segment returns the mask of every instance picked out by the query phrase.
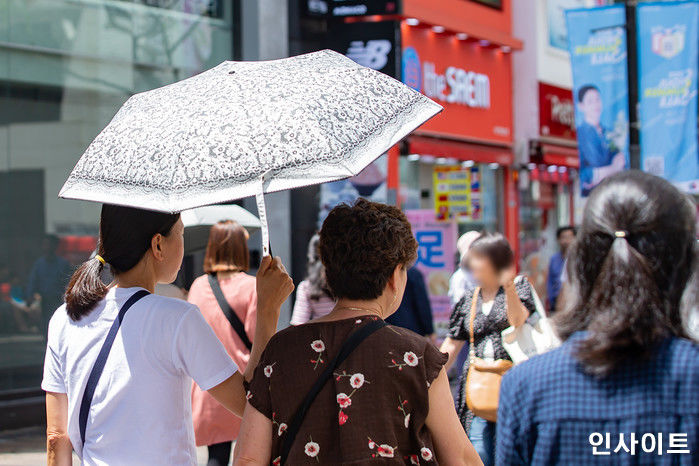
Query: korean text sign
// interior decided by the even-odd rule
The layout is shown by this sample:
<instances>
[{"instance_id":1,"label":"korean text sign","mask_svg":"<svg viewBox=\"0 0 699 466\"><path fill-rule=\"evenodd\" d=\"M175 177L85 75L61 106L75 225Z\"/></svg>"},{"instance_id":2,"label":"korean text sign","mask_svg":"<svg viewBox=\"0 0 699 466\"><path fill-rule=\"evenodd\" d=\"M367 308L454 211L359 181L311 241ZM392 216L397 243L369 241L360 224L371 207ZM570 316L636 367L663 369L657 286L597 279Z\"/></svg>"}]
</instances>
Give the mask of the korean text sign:
<instances>
[{"instance_id":1,"label":"korean text sign","mask_svg":"<svg viewBox=\"0 0 699 466\"><path fill-rule=\"evenodd\" d=\"M580 180L584 197L605 177L625 169L628 165L628 103L627 48L624 4L599 8L568 10L566 14L574 89L573 94L576 107L576 128L580 161Z\"/></svg>"},{"instance_id":2,"label":"korean text sign","mask_svg":"<svg viewBox=\"0 0 699 466\"><path fill-rule=\"evenodd\" d=\"M697 74L699 70L699 3L695 2L639 4L637 12L640 117L641 125L640 138L642 166L643 170L665 178L680 185L685 190L699 194L699 153L697 147Z\"/></svg>"},{"instance_id":3,"label":"korean text sign","mask_svg":"<svg viewBox=\"0 0 699 466\"><path fill-rule=\"evenodd\" d=\"M415 266L423 275L430 299L436 331L440 337L444 337L447 329L451 312L450 300L448 296L449 282L450 277L454 270L456 251L457 228L455 223L438 221L433 210L427 209L407 210L405 213L412 226L413 231L418 243L418 258Z\"/></svg>"}]
</instances>

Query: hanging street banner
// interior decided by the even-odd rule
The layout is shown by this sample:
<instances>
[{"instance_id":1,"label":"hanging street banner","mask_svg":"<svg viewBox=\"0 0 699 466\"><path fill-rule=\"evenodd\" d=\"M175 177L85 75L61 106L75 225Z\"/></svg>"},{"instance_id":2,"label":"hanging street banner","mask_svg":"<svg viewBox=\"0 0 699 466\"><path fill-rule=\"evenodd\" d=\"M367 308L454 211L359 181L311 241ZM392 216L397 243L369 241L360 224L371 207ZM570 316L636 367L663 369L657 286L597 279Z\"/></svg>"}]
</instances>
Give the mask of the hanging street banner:
<instances>
[{"instance_id":1,"label":"hanging street banner","mask_svg":"<svg viewBox=\"0 0 699 466\"><path fill-rule=\"evenodd\" d=\"M586 196L604 178L627 168L629 164L628 145L628 100L627 45L625 25L625 9L624 4L598 8L567 10L566 17L574 88L573 92L576 108L575 120L580 160L580 180L582 195Z\"/></svg>"},{"instance_id":2,"label":"hanging street banner","mask_svg":"<svg viewBox=\"0 0 699 466\"><path fill-rule=\"evenodd\" d=\"M435 212L437 220L454 220L459 221L480 220L482 215L481 206L481 188L479 167L475 166L468 168L449 165L441 166L437 165L433 170L433 192L435 203Z\"/></svg>"},{"instance_id":3,"label":"hanging street banner","mask_svg":"<svg viewBox=\"0 0 699 466\"><path fill-rule=\"evenodd\" d=\"M699 2L659 3L638 4L637 11L639 94L641 127L640 134L641 162L643 170L665 178L688 192L699 193L699 161L697 125L698 98L697 75L699 71Z\"/></svg>"},{"instance_id":4,"label":"hanging street banner","mask_svg":"<svg viewBox=\"0 0 699 466\"><path fill-rule=\"evenodd\" d=\"M457 228L454 222L437 221L434 210L428 209L419 209L415 210L406 210L405 214L411 224L413 232L418 243L418 256L415 266L423 275L427 289L433 314L435 330L439 338L444 338L447 332L451 313L451 304L448 294L449 280L455 268L457 232Z\"/></svg>"}]
</instances>

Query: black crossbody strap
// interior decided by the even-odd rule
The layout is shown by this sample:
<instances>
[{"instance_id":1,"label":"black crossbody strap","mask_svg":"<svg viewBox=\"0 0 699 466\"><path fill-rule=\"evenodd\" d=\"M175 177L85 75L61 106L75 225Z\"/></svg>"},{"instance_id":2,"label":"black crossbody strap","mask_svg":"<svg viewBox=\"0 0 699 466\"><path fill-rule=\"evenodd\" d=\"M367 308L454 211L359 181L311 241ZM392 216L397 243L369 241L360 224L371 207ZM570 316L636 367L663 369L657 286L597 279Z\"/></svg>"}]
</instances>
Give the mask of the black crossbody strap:
<instances>
[{"instance_id":1,"label":"black crossbody strap","mask_svg":"<svg viewBox=\"0 0 699 466\"><path fill-rule=\"evenodd\" d=\"M109 331L87 380L86 387L81 402L79 413L79 425L82 444L84 444L85 438L86 426L92 401L96 387L103 371L112 346L126 313L132 305L150 293L145 290L139 290L130 297L121 308Z\"/></svg>"},{"instance_id":2,"label":"black crossbody strap","mask_svg":"<svg viewBox=\"0 0 699 466\"><path fill-rule=\"evenodd\" d=\"M285 464L288 455L309 408L319 393L331 377L338 366L368 337L376 331L388 325L383 321L379 319L364 325L349 336L335 357L320 375L306 396L301 405L293 417L284 439L281 452L281 465Z\"/></svg>"},{"instance_id":3,"label":"black crossbody strap","mask_svg":"<svg viewBox=\"0 0 699 466\"><path fill-rule=\"evenodd\" d=\"M208 274L208 280L219 306L235 331L249 351L252 349L252 343L247 334L243 323L239 318L226 299L222 291L218 280L215 274Z\"/></svg>"}]
</instances>

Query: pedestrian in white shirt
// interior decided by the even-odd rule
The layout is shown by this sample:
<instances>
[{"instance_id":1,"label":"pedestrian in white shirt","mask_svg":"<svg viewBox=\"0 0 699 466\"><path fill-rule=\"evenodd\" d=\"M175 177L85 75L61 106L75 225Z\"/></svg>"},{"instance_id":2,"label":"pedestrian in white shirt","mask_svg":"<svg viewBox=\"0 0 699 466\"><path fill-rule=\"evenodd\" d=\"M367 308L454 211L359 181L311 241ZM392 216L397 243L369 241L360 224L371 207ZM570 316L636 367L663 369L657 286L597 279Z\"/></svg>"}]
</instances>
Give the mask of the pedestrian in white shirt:
<instances>
[{"instance_id":1,"label":"pedestrian in white shirt","mask_svg":"<svg viewBox=\"0 0 699 466\"><path fill-rule=\"evenodd\" d=\"M265 345L275 331L281 305L294 287L279 259L264 258L257 277L258 321L248 370L242 375L197 308L184 301L152 294L157 283L170 283L175 279L183 258L183 225L178 214L167 214L106 204L102 207L98 254L83 264L72 277L66 293L66 303L56 311L50 323L42 387L46 392L48 465L70 465L74 449L85 465L196 465L190 398L192 379L228 409L241 416L245 405L244 380L249 380ZM110 286L104 286L99 275L107 264L116 278Z\"/></svg>"}]
</instances>

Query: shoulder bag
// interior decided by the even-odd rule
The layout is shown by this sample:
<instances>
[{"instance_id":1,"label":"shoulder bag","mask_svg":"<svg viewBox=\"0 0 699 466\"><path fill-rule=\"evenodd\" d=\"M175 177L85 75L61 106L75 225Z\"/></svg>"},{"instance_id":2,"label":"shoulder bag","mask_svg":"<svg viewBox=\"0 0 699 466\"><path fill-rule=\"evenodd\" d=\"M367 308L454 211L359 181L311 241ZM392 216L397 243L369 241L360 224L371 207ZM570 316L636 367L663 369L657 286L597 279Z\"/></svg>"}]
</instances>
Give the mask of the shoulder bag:
<instances>
[{"instance_id":1,"label":"shoulder bag","mask_svg":"<svg viewBox=\"0 0 699 466\"><path fill-rule=\"evenodd\" d=\"M469 336L469 366L466 381L466 400L468 408L477 416L492 422L496 422L500 386L502 377L514 364L510 361L502 359L490 361L475 356L474 329L474 322L477 310L477 303L481 288L475 288L473 295L470 313Z\"/></svg>"},{"instance_id":2,"label":"shoulder bag","mask_svg":"<svg viewBox=\"0 0 699 466\"><path fill-rule=\"evenodd\" d=\"M79 411L79 427L82 445L84 445L87 422L92 401L97 384L104 369L110 351L126 312L138 301L150 293L145 290L139 290L132 295L125 303L120 310L108 333L95 362L88 377L85 389L82 398Z\"/></svg>"},{"instance_id":3,"label":"shoulder bag","mask_svg":"<svg viewBox=\"0 0 699 466\"><path fill-rule=\"evenodd\" d=\"M370 335L387 325L383 320L378 319L364 325L360 328L352 333L343 344L335 357L320 375L304 399L302 403L292 418L281 448L280 462L278 464L283 465L285 464L292 446L309 408L315 399L327 382L331 377L338 366Z\"/></svg>"},{"instance_id":4,"label":"shoulder bag","mask_svg":"<svg viewBox=\"0 0 699 466\"><path fill-rule=\"evenodd\" d=\"M232 308L226 299L223 293L218 280L215 274L208 274L208 281L219 306L229 322L249 352L252 350L252 343L247 334L243 323Z\"/></svg>"},{"instance_id":5,"label":"shoulder bag","mask_svg":"<svg viewBox=\"0 0 699 466\"><path fill-rule=\"evenodd\" d=\"M555 334L547 317L545 309L537 293L532 285L528 284L530 287L536 310L536 315L532 315L521 327L509 327L501 332L502 339L504 348L512 359L514 364L518 364L526 360L535 355L544 353L560 345L560 340ZM520 276L517 280L526 280L524 277Z\"/></svg>"}]
</instances>

